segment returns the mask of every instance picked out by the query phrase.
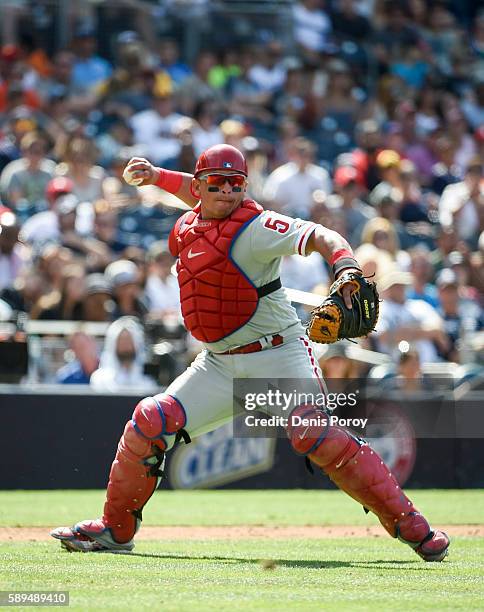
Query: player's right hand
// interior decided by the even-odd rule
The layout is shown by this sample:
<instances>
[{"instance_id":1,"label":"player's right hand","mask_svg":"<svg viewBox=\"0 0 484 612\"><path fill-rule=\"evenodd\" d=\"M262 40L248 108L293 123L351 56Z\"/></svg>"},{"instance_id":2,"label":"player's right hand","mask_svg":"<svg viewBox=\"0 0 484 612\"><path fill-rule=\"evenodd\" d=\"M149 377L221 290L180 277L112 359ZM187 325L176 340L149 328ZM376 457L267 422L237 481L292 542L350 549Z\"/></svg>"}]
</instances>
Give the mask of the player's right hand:
<instances>
[{"instance_id":1,"label":"player's right hand","mask_svg":"<svg viewBox=\"0 0 484 612\"><path fill-rule=\"evenodd\" d=\"M143 186L155 184L159 177L159 171L153 164L144 158L134 157L129 160L123 172L123 178L128 184L136 186Z\"/></svg>"}]
</instances>

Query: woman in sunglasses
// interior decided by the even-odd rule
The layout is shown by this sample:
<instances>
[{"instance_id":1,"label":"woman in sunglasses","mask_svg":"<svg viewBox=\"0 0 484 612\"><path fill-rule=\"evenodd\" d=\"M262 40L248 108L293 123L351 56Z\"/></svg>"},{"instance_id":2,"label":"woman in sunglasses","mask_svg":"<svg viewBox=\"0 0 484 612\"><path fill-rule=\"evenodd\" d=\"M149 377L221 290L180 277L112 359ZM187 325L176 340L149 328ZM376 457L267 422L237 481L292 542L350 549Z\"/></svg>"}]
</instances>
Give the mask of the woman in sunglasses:
<instances>
[{"instance_id":1,"label":"woman in sunglasses","mask_svg":"<svg viewBox=\"0 0 484 612\"><path fill-rule=\"evenodd\" d=\"M205 347L187 370L170 384L166 391L144 399L136 406L132 419L126 424L111 471L102 519L83 521L70 528L57 528L52 533L69 551L132 550L134 536L140 525L142 509L153 493L163 472L165 453L181 439L187 443L193 437L214 429L242 413L247 427L243 433L251 435L250 423L255 423L248 404L249 396L257 396L258 407L286 427L294 450L322 469L343 490L377 516L389 534L405 542L427 561L441 561L447 553L449 538L442 532L433 530L404 494L380 457L361 440L336 424L330 424L329 413L324 411L326 391L319 367L304 329L282 287L279 276L281 257L318 251L332 266L334 279L347 269L362 273L346 240L337 233L320 225L265 210L254 201L246 198L247 166L242 153L230 145L216 145L203 152L198 159L193 176L153 167L146 159L134 158L128 164L124 176L130 181L142 185L154 184L178 196L192 208L177 220L169 238L169 249L176 258L182 313L186 327ZM234 408L234 384L245 383L245 410ZM281 402L281 388L296 400L291 406ZM345 285L342 292L347 305L351 309L350 286ZM260 390L260 378L265 378L265 393L252 393ZM303 403L298 398L302 396L314 398Z\"/></svg>"}]
</instances>

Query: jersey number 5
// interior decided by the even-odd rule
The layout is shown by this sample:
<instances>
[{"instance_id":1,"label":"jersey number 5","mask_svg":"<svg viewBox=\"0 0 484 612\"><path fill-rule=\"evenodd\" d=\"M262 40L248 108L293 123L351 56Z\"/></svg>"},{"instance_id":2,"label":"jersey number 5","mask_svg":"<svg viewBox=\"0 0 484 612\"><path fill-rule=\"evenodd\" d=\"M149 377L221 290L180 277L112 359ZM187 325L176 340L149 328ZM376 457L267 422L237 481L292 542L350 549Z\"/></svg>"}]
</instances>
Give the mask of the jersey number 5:
<instances>
[{"instance_id":1,"label":"jersey number 5","mask_svg":"<svg viewBox=\"0 0 484 612\"><path fill-rule=\"evenodd\" d=\"M268 217L264 224L264 228L265 227L272 230L282 234L286 233L289 229L289 223L281 219Z\"/></svg>"}]
</instances>

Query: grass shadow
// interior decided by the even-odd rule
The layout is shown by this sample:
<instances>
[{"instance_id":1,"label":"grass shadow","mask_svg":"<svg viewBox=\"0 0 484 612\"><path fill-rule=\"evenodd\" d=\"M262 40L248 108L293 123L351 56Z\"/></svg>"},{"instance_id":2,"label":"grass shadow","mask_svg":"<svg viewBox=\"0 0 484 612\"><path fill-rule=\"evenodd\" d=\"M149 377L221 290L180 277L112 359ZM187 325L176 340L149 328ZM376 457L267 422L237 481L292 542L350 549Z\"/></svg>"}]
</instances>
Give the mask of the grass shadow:
<instances>
[{"instance_id":1,"label":"grass shadow","mask_svg":"<svg viewBox=\"0 0 484 612\"><path fill-rule=\"evenodd\" d=\"M397 569L419 571L426 566L418 560L384 560L352 561L324 560L271 559L267 560L277 566L307 569L323 569L356 568L393 570ZM261 559L248 558L242 557L231 557L204 555L180 555L168 553L145 553L131 552L125 554L142 558L166 560L205 561L233 563L240 563L262 565L265 561Z\"/></svg>"}]
</instances>

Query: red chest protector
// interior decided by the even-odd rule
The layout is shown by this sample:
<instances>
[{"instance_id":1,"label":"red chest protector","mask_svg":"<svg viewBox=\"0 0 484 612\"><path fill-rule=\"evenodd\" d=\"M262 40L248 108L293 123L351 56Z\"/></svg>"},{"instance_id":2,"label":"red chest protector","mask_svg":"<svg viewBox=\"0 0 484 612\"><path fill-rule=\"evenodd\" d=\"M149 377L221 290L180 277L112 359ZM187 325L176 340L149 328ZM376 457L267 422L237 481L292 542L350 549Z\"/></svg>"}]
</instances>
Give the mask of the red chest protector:
<instances>
[{"instance_id":1,"label":"red chest protector","mask_svg":"<svg viewBox=\"0 0 484 612\"><path fill-rule=\"evenodd\" d=\"M209 343L218 341L229 335L247 323L256 311L259 299L262 295L266 295L280 287L279 278L258 290L239 268L231 258L231 247L240 232L263 211L262 207L252 200L244 200L242 204L225 219L216 219L204 220L199 217L200 205L180 217L169 236L169 247L172 255L178 256L177 269L182 313L186 327L198 340Z\"/></svg>"}]
</instances>

